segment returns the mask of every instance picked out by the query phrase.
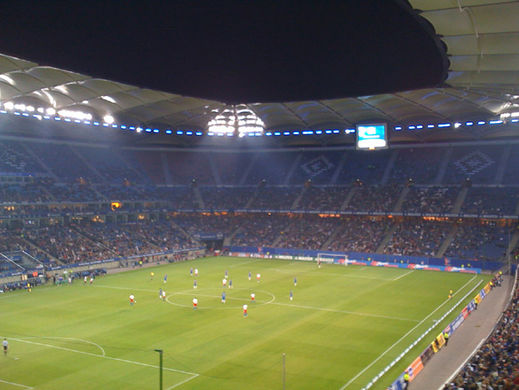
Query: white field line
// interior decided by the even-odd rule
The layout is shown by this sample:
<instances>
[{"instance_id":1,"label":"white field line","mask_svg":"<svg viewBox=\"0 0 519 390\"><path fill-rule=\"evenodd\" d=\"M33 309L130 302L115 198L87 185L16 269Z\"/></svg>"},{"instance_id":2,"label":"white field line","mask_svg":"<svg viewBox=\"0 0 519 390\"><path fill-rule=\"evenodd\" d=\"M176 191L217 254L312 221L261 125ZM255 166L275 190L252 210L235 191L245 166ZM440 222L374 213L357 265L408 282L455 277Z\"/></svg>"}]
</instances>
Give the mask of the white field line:
<instances>
[{"instance_id":1,"label":"white field line","mask_svg":"<svg viewBox=\"0 0 519 390\"><path fill-rule=\"evenodd\" d=\"M364 387L363 386L362 390L366 390L371 388L375 382L382 377L385 373L402 359L412 348L426 336L435 328L450 314L476 289L484 282L480 280L472 289L461 298L458 302L442 315L442 317L438 320L411 344L395 359L388 365Z\"/></svg>"},{"instance_id":2,"label":"white field line","mask_svg":"<svg viewBox=\"0 0 519 390\"><path fill-rule=\"evenodd\" d=\"M192 380L199 376L199 374L196 374L186 379L171 386L167 388L166 389L166 390L170 390L182 385L187 382Z\"/></svg>"},{"instance_id":3,"label":"white field line","mask_svg":"<svg viewBox=\"0 0 519 390\"><path fill-rule=\"evenodd\" d=\"M392 280L392 279L377 277L373 277L354 274L349 273L349 274L345 273L327 272L316 271L313 275L329 275L340 276L350 278L354 278L374 280L380 280L385 281ZM293 275L294 273L293 271L281 269L279 268L272 268L272 270L283 273L288 273ZM297 274L301 274L306 273L313 272L316 270L310 270L306 271L301 271L297 272Z\"/></svg>"},{"instance_id":4,"label":"white field line","mask_svg":"<svg viewBox=\"0 0 519 390\"><path fill-rule=\"evenodd\" d=\"M159 366L130 360L96 354L88 352L76 350L69 348L43 343L16 338L11 337L10 340L14 340L19 342L48 347L50 348L72 352L89 356L117 361L135 365L153 368L159 368ZM170 371L192 376L199 376L199 374L195 373L167 367L163 367L164 370Z\"/></svg>"},{"instance_id":5,"label":"white field line","mask_svg":"<svg viewBox=\"0 0 519 390\"><path fill-rule=\"evenodd\" d=\"M344 385L339 389L341 390L345 389L354 381L370 368L397 345L410 334L441 308L451 300L447 299L410 330L394 343L383 352L379 356L363 369L352 378ZM475 274L470 280L457 291L454 295L456 295L466 287L470 283L476 278Z\"/></svg>"},{"instance_id":6,"label":"white field line","mask_svg":"<svg viewBox=\"0 0 519 390\"><path fill-rule=\"evenodd\" d=\"M79 341L96 346L101 352L102 356L106 356L105 350L98 344L94 342L91 341L78 338L63 337L53 336L31 336L29 337L24 337L24 339L30 338L31 339L47 339L64 340Z\"/></svg>"},{"instance_id":7,"label":"white field line","mask_svg":"<svg viewBox=\"0 0 519 390\"><path fill-rule=\"evenodd\" d=\"M487 339L483 338L477 345L469 355L456 369L450 377L446 380L444 384L439 387L438 390L440 390L444 389L446 384L450 383L453 378L454 378L467 362L469 360L473 357L475 353L481 346L485 341Z\"/></svg>"},{"instance_id":8,"label":"white field line","mask_svg":"<svg viewBox=\"0 0 519 390\"><path fill-rule=\"evenodd\" d=\"M181 295L190 296L195 295L198 297L219 298L222 296L218 295L200 294L195 292L191 293L175 292L169 295ZM226 300L230 300L245 301L249 302L252 300L249 298L242 298L232 297L226 296ZM257 303L264 304L268 303L268 301L262 301L258 300Z\"/></svg>"},{"instance_id":9,"label":"white field line","mask_svg":"<svg viewBox=\"0 0 519 390\"><path fill-rule=\"evenodd\" d=\"M395 281L400 279L408 275L413 272L415 271L413 270L411 270L397 277L392 279L392 281Z\"/></svg>"},{"instance_id":10,"label":"white field line","mask_svg":"<svg viewBox=\"0 0 519 390\"><path fill-rule=\"evenodd\" d=\"M0 382L3 383L5 383L14 386L22 387L26 389L34 389L33 387L21 384L16 383L3 380L0 379Z\"/></svg>"},{"instance_id":11,"label":"white field line","mask_svg":"<svg viewBox=\"0 0 519 390\"><path fill-rule=\"evenodd\" d=\"M271 304L275 305L284 306L297 308L304 309L319 311L323 311L341 313L359 316L371 317L389 319L394 320L415 322L419 322L418 320L406 318L389 316L376 314L359 312L350 311L335 309L319 307L299 305L293 304L281 303L277 302Z\"/></svg>"}]
</instances>

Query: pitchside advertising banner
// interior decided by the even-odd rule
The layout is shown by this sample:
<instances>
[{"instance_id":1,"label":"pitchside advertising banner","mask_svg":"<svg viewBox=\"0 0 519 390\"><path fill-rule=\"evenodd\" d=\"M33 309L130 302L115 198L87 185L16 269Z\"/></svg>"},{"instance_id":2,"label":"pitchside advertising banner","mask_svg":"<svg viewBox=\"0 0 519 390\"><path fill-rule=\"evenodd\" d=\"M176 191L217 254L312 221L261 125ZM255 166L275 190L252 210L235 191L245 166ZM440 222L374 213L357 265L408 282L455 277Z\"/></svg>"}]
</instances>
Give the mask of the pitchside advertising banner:
<instances>
[{"instance_id":1,"label":"pitchside advertising banner","mask_svg":"<svg viewBox=\"0 0 519 390\"><path fill-rule=\"evenodd\" d=\"M447 333L450 335L457 330L470 313L477 308L477 304L483 300L492 287L489 282L469 303L468 305L464 307L459 315L439 334L435 338L431 344L423 351L421 355L412 362L406 369L392 384L388 389L397 390L401 390L405 389L404 376L406 372L409 374L409 381L412 382L432 357L436 353L440 351L443 346L445 346L445 339L444 334Z\"/></svg>"}]
</instances>

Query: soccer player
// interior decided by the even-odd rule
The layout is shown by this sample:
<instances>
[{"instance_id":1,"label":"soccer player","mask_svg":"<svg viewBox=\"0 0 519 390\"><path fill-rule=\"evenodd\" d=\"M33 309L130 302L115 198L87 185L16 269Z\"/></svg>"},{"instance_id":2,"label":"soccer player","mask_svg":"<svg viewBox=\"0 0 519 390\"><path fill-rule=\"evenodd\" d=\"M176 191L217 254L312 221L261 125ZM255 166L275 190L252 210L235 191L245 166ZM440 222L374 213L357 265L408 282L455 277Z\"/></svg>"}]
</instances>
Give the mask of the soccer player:
<instances>
[{"instance_id":1,"label":"soccer player","mask_svg":"<svg viewBox=\"0 0 519 390\"><path fill-rule=\"evenodd\" d=\"M228 286L231 290L233 286L232 280L231 278L229 281L229 284Z\"/></svg>"},{"instance_id":2,"label":"soccer player","mask_svg":"<svg viewBox=\"0 0 519 390\"><path fill-rule=\"evenodd\" d=\"M8 342L6 338L5 337L2 343L3 347L4 355L7 355L8 347Z\"/></svg>"},{"instance_id":3,"label":"soccer player","mask_svg":"<svg viewBox=\"0 0 519 390\"><path fill-rule=\"evenodd\" d=\"M150 279L153 280L154 276L154 272L150 272Z\"/></svg>"},{"instance_id":4,"label":"soccer player","mask_svg":"<svg viewBox=\"0 0 519 390\"><path fill-rule=\"evenodd\" d=\"M90 282L89 280L90 284L92 284L94 280L93 274L90 278Z\"/></svg>"},{"instance_id":5,"label":"soccer player","mask_svg":"<svg viewBox=\"0 0 519 390\"><path fill-rule=\"evenodd\" d=\"M247 313L248 305L244 304L243 307L243 316L246 317L247 317L248 314Z\"/></svg>"},{"instance_id":6,"label":"soccer player","mask_svg":"<svg viewBox=\"0 0 519 390\"><path fill-rule=\"evenodd\" d=\"M257 273L256 277L258 284L260 281L261 277L260 273Z\"/></svg>"},{"instance_id":7,"label":"soccer player","mask_svg":"<svg viewBox=\"0 0 519 390\"><path fill-rule=\"evenodd\" d=\"M453 295L453 291L452 288L449 292L448 298L451 299Z\"/></svg>"},{"instance_id":8,"label":"soccer player","mask_svg":"<svg viewBox=\"0 0 519 390\"><path fill-rule=\"evenodd\" d=\"M198 275L198 270L196 267L194 271L194 276L197 277Z\"/></svg>"},{"instance_id":9,"label":"soccer player","mask_svg":"<svg viewBox=\"0 0 519 390\"><path fill-rule=\"evenodd\" d=\"M289 300L292 301L293 299L293 292L294 291L290 290L289 295Z\"/></svg>"},{"instance_id":10,"label":"soccer player","mask_svg":"<svg viewBox=\"0 0 519 390\"><path fill-rule=\"evenodd\" d=\"M193 276L193 269L191 266L190 271L190 276Z\"/></svg>"},{"instance_id":11,"label":"soccer player","mask_svg":"<svg viewBox=\"0 0 519 390\"><path fill-rule=\"evenodd\" d=\"M129 301L131 306L133 306L136 302L134 295L133 294L129 296Z\"/></svg>"},{"instance_id":12,"label":"soccer player","mask_svg":"<svg viewBox=\"0 0 519 390\"><path fill-rule=\"evenodd\" d=\"M293 280L294 286L297 286L297 279L295 276Z\"/></svg>"},{"instance_id":13,"label":"soccer player","mask_svg":"<svg viewBox=\"0 0 519 390\"><path fill-rule=\"evenodd\" d=\"M255 302L255 293L251 293L250 295L251 299L251 302Z\"/></svg>"},{"instance_id":14,"label":"soccer player","mask_svg":"<svg viewBox=\"0 0 519 390\"><path fill-rule=\"evenodd\" d=\"M224 277L222 280L222 286L225 288L227 285L227 279Z\"/></svg>"},{"instance_id":15,"label":"soccer player","mask_svg":"<svg viewBox=\"0 0 519 390\"><path fill-rule=\"evenodd\" d=\"M321 260L319 259L317 260L318 266L318 268L321 268Z\"/></svg>"},{"instance_id":16,"label":"soccer player","mask_svg":"<svg viewBox=\"0 0 519 390\"><path fill-rule=\"evenodd\" d=\"M193 310L196 310L197 308L198 302L197 298L193 298L192 302L193 304Z\"/></svg>"},{"instance_id":17,"label":"soccer player","mask_svg":"<svg viewBox=\"0 0 519 390\"><path fill-rule=\"evenodd\" d=\"M193 283L193 288L196 289L197 289L197 280L195 279Z\"/></svg>"},{"instance_id":18,"label":"soccer player","mask_svg":"<svg viewBox=\"0 0 519 390\"><path fill-rule=\"evenodd\" d=\"M163 291L162 288L159 288L159 299L162 299L162 295Z\"/></svg>"},{"instance_id":19,"label":"soccer player","mask_svg":"<svg viewBox=\"0 0 519 390\"><path fill-rule=\"evenodd\" d=\"M228 272L226 269L225 274L224 278L225 277L226 280L228 277Z\"/></svg>"},{"instance_id":20,"label":"soccer player","mask_svg":"<svg viewBox=\"0 0 519 390\"><path fill-rule=\"evenodd\" d=\"M168 277L166 273L164 276L163 282L164 280L164 284L167 283L167 279Z\"/></svg>"},{"instance_id":21,"label":"soccer player","mask_svg":"<svg viewBox=\"0 0 519 390\"><path fill-rule=\"evenodd\" d=\"M252 277L251 273L249 270L248 277L249 282L250 281Z\"/></svg>"},{"instance_id":22,"label":"soccer player","mask_svg":"<svg viewBox=\"0 0 519 390\"><path fill-rule=\"evenodd\" d=\"M166 301L166 294L165 290L162 290L162 292L161 297L163 301Z\"/></svg>"},{"instance_id":23,"label":"soccer player","mask_svg":"<svg viewBox=\"0 0 519 390\"><path fill-rule=\"evenodd\" d=\"M86 284L88 279L86 275L85 274L83 281L84 279L84 284Z\"/></svg>"},{"instance_id":24,"label":"soccer player","mask_svg":"<svg viewBox=\"0 0 519 390\"><path fill-rule=\"evenodd\" d=\"M221 302L225 304L226 302L226 294L224 290L222 293Z\"/></svg>"}]
</instances>

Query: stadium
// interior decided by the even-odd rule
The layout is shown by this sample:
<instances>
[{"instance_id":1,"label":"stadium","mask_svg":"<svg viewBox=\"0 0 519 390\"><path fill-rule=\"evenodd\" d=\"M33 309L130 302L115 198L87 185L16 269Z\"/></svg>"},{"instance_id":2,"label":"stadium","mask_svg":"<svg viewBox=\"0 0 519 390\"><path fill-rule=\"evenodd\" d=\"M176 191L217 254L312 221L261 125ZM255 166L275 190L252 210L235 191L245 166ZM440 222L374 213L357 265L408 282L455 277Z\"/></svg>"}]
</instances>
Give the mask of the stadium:
<instances>
[{"instance_id":1,"label":"stadium","mask_svg":"<svg viewBox=\"0 0 519 390\"><path fill-rule=\"evenodd\" d=\"M15 2L5 7L0 25L0 286L2 356L0 389L253 389L519 389L517 264L519 253L519 2L503 0L383 0L312 2L246 2L217 0L197 4L180 2L121 5L118 1L65 7L51 2Z\"/></svg>"}]
</instances>

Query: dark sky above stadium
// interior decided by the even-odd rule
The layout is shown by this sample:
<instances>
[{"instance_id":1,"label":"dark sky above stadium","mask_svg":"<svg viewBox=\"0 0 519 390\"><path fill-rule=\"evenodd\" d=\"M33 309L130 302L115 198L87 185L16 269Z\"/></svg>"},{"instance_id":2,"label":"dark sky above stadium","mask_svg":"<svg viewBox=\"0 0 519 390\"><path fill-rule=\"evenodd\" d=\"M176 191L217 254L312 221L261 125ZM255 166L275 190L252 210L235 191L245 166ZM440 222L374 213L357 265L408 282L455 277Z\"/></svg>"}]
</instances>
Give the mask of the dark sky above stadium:
<instances>
[{"instance_id":1,"label":"dark sky above stadium","mask_svg":"<svg viewBox=\"0 0 519 390\"><path fill-rule=\"evenodd\" d=\"M73 2L40 0L3 2L0 20L0 52L47 65L152 89L234 103L311 100L368 95L437 86L446 79L448 65L445 50L430 24L413 11L406 0L264 1L211 0L207 1L93 1Z\"/></svg>"}]
</instances>

